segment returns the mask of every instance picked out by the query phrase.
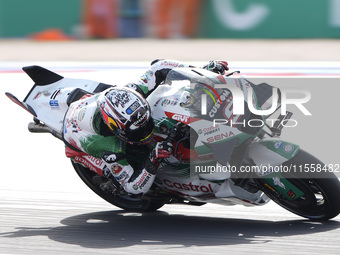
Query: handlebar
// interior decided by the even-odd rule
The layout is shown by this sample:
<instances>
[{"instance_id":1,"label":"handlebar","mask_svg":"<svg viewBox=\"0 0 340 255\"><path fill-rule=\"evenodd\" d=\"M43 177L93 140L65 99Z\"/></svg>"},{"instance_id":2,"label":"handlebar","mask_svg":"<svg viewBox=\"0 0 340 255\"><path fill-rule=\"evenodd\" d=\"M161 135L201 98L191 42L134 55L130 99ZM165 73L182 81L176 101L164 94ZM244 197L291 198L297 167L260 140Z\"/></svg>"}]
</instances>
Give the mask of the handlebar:
<instances>
[{"instance_id":1,"label":"handlebar","mask_svg":"<svg viewBox=\"0 0 340 255\"><path fill-rule=\"evenodd\" d=\"M169 132L169 133L166 139L164 140L171 143L173 143L177 140L175 138L177 134L178 129L175 125L175 127L170 129Z\"/></svg>"},{"instance_id":2,"label":"handlebar","mask_svg":"<svg viewBox=\"0 0 340 255\"><path fill-rule=\"evenodd\" d=\"M186 140L190 135L189 130L187 130L185 134L181 139L177 141L176 138L178 132L181 132L180 127L182 125L184 125L180 122L178 122L178 123L174 125L174 127L169 130L169 132L168 137L164 140L173 144L176 140L177 142L175 149L174 147L174 151L173 155L177 158L177 151L180 143Z\"/></svg>"}]
</instances>

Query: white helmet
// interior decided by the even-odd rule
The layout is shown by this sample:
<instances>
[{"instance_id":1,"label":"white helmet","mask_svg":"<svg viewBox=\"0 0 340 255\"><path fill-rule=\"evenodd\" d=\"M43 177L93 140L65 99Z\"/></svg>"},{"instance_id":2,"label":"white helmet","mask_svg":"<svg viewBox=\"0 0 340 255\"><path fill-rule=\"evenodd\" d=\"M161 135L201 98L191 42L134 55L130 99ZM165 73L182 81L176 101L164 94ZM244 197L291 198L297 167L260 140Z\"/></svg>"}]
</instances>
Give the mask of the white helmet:
<instances>
[{"instance_id":1,"label":"white helmet","mask_svg":"<svg viewBox=\"0 0 340 255\"><path fill-rule=\"evenodd\" d=\"M100 109L101 115L103 120L113 133L119 138L131 144L143 144L148 142L151 140L154 129L154 125L149 105L148 103L139 93L128 88L111 88L102 92L98 100L98 106Z\"/></svg>"}]
</instances>

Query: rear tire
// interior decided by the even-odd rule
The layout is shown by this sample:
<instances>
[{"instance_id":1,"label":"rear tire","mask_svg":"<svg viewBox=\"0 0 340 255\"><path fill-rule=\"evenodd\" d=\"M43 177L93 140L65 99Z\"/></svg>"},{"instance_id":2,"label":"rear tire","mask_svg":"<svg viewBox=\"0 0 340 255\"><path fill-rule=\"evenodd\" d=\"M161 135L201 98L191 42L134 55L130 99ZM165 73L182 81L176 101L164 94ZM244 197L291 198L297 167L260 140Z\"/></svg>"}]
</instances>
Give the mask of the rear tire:
<instances>
[{"instance_id":1,"label":"rear tire","mask_svg":"<svg viewBox=\"0 0 340 255\"><path fill-rule=\"evenodd\" d=\"M307 163L307 167L313 164L320 164L324 166L322 162L310 154L302 150L300 150L296 156L283 164L285 166L295 166L299 171L292 173L282 173L282 176L288 180L306 194L295 200L290 200L285 198L279 197L274 193L267 190L265 193L275 202L289 211L296 214L309 219L321 221L330 219L337 216L340 212L340 184L339 180L334 173L328 171L317 172L313 172L309 169L304 167ZM303 166L300 173L300 166Z\"/></svg>"},{"instance_id":2,"label":"rear tire","mask_svg":"<svg viewBox=\"0 0 340 255\"><path fill-rule=\"evenodd\" d=\"M78 175L87 186L94 192L103 199L113 205L125 210L129 211L142 212L146 212L155 211L163 206L164 202L157 200L148 200L140 198L133 198L127 195L119 195L115 196L111 194L105 192L97 185L92 181L92 177L96 176L97 174L89 169L79 164L75 163L71 160L73 166L75 170Z\"/></svg>"}]
</instances>

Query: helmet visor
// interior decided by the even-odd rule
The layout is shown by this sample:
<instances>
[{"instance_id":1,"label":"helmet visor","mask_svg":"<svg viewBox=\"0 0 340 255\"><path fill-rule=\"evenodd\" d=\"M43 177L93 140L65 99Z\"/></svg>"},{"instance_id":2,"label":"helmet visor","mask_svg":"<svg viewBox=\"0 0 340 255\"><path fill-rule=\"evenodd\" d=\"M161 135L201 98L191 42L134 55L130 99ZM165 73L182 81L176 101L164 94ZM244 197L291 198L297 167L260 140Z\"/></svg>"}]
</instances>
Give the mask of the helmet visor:
<instances>
[{"instance_id":1,"label":"helmet visor","mask_svg":"<svg viewBox=\"0 0 340 255\"><path fill-rule=\"evenodd\" d=\"M129 143L134 144L144 144L149 142L152 138L154 130L154 126L153 119L150 117L148 121L138 128L134 130L129 129L127 130L117 130L117 136L123 140Z\"/></svg>"}]
</instances>

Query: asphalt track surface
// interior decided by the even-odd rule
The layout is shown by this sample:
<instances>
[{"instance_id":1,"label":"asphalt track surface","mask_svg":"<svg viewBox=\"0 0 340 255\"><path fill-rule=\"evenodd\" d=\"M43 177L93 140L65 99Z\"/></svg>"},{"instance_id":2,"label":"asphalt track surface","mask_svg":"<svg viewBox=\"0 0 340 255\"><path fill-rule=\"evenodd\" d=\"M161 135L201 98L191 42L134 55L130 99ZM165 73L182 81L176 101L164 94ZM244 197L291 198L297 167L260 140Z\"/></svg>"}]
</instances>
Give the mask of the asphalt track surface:
<instances>
[{"instance_id":1,"label":"asphalt track surface","mask_svg":"<svg viewBox=\"0 0 340 255\"><path fill-rule=\"evenodd\" d=\"M205 205L200 207L176 205L166 205L157 212L148 214L128 213L101 200L84 185L72 169L69 160L64 157L63 146L58 140L47 134L30 134L27 130L27 123L31 120L31 116L13 104L4 96L4 92L8 91L23 99L32 84L29 78L20 72L20 66L38 63L60 72L63 76L94 79L111 83L113 78L119 77L122 83L129 81L125 76L131 79L138 76L147 65L145 62L131 65L126 62L74 62L82 60L81 56L71 59L54 59L54 54L43 58L26 56L21 58L13 51L12 59L7 50L0 65L0 107L3 120L1 126L2 162L0 184L0 254L265 254L339 254L340 222L339 216L330 221L320 223L308 221L288 212L271 202L263 207L256 207ZM291 68L297 62L285 62L277 65L275 70L268 68L268 63L253 62L247 63L241 61L256 59L234 59L231 63L235 66L246 69L249 74L288 73L294 72L298 76L313 75L338 77L339 65L333 54L323 55L323 58L312 58L306 55L295 60L310 61L333 61L331 62L316 62L300 63L297 68ZM299 131L295 138L299 144L306 145L317 155L322 152L329 141L314 136L321 148L316 149L310 144L308 139L301 139L303 131ZM329 161L339 160L336 153L324 157ZM339 145L339 136L331 136L332 142ZM280 60L279 56L264 57L264 60ZM25 45L20 41L4 47L8 50L15 44ZM136 57L136 61L145 61L144 56ZM183 60L203 61L207 59L188 59ZM32 47L25 50L35 49L36 45ZM0 47L4 46L4 42L0 42ZM259 67L253 68L254 63ZM94 59L99 61L108 59ZM123 59L112 59L118 61Z\"/></svg>"}]
</instances>

